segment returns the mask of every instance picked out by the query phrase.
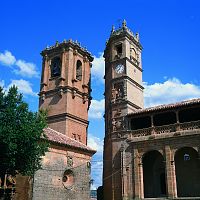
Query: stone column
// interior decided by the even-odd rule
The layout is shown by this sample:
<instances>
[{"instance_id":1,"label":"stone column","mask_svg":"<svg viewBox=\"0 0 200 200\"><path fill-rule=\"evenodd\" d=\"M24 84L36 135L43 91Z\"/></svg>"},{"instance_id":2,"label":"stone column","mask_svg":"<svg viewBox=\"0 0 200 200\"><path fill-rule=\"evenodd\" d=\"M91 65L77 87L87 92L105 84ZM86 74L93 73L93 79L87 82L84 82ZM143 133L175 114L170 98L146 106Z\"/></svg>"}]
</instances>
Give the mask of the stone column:
<instances>
[{"instance_id":1,"label":"stone column","mask_svg":"<svg viewBox=\"0 0 200 200\"><path fill-rule=\"evenodd\" d=\"M76 78L76 67L77 57L78 51L75 49L73 52L74 57L73 60L74 60L73 65L73 79L75 82Z\"/></svg>"},{"instance_id":2,"label":"stone column","mask_svg":"<svg viewBox=\"0 0 200 200\"><path fill-rule=\"evenodd\" d=\"M63 87L63 82L65 79L65 71L66 61L65 57L66 55L64 47L63 49L62 56L62 60L61 73L61 84Z\"/></svg>"},{"instance_id":3,"label":"stone column","mask_svg":"<svg viewBox=\"0 0 200 200\"><path fill-rule=\"evenodd\" d=\"M125 179L125 175L124 168L125 170L124 161L124 147L125 146L121 145L121 150L120 148L121 156L121 177L122 191L122 199L124 199L125 195L125 183L126 185Z\"/></svg>"},{"instance_id":4,"label":"stone column","mask_svg":"<svg viewBox=\"0 0 200 200\"><path fill-rule=\"evenodd\" d=\"M143 170L142 159L140 156L139 158L138 149L134 149L134 184L135 198L144 198L144 192L143 175Z\"/></svg>"},{"instance_id":5,"label":"stone column","mask_svg":"<svg viewBox=\"0 0 200 200\"><path fill-rule=\"evenodd\" d=\"M176 121L177 125L176 130L179 131L180 129L179 115L179 111L177 109L176 114Z\"/></svg>"},{"instance_id":6,"label":"stone column","mask_svg":"<svg viewBox=\"0 0 200 200\"><path fill-rule=\"evenodd\" d=\"M88 60L86 56L83 58L82 72L82 82L83 86L86 86L87 85L86 80L86 76L85 78L86 72L86 65Z\"/></svg>"},{"instance_id":7,"label":"stone column","mask_svg":"<svg viewBox=\"0 0 200 200\"><path fill-rule=\"evenodd\" d=\"M169 146L165 146L166 166L166 177L167 189L168 197L172 198L176 198L177 196L177 192L176 179L175 164L174 159L174 155Z\"/></svg>"},{"instance_id":8,"label":"stone column","mask_svg":"<svg viewBox=\"0 0 200 200\"><path fill-rule=\"evenodd\" d=\"M155 132L154 128L154 124L153 115L149 116L151 117L151 126L152 130L151 128L151 134L153 135Z\"/></svg>"},{"instance_id":9,"label":"stone column","mask_svg":"<svg viewBox=\"0 0 200 200\"><path fill-rule=\"evenodd\" d=\"M43 58L43 74L41 82L42 90L42 91L46 91L47 84L48 80L49 72L48 65L49 65L48 61L48 57L46 54Z\"/></svg>"}]
</instances>

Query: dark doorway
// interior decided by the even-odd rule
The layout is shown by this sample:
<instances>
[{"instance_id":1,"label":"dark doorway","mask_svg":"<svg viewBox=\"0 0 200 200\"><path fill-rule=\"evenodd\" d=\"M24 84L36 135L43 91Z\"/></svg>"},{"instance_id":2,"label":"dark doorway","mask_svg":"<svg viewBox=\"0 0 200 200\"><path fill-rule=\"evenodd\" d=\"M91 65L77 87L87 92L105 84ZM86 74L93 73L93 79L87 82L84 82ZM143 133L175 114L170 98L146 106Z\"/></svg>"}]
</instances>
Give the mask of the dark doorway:
<instances>
[{"instance_id":1,"label":"dark doorway","mask_svg":"<svg viewBox=\"0 0 200 200\"><path fill-rule=\"evenodd\" d=\"M163 157L160 152L156 151L151 151L147 153L146 153L143 158L143 170L144 190L144 197L147 198L153 198L162 197L166 196L166 182L165 169L165 165Z\"/></svg>"},{"instance_id":2,"label":"dark doorway","mask_svg":"<svg viewBox=\"0 0 200 200\"><path fill-rule=\"evenodd\" d=\"M197 151L190 147L185 147L178 150L175 155L175 163L176 173L177 189L177 193L178 197L200 197L200 165Z\"/></svg>"},{"instance_id":3,"label":"dark doorway","mask_svg":"<svg viewBox=\"0 0 200 200\"><path fill-rule=\"evenodd\" d=\"M166 194L166 186L165 173L164 172L160 174L160 180L161 190L161 194L167 195Z\"/></svg>"}]
</instances>

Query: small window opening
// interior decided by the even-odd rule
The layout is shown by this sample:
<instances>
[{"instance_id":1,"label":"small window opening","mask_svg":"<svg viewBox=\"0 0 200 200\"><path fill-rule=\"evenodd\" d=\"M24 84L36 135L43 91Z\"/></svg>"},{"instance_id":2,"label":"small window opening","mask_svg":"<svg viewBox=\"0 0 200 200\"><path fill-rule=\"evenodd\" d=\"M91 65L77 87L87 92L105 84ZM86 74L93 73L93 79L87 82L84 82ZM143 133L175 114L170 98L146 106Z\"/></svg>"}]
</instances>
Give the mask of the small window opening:
<instances>
[{"instance_id":1,"label":"small window opening","mask_svg":"<svg viewBox=\"0 0 200 200\"><path fill-rule=\"evenodd\" d=\"M79 59L76 64L76 79L80 81L81 79L82 81L82 63Z\"/></svg>"},{"instance_id":2,"label":"small window opening","mask_svg":"<svg viewBox=\"0 0 200 200\"><path fill-rule=\"evenodd\" d=\"M74 133L72 133L72 135L73 139L77 140L76 134Z\"/></svg>"},{"instance_id":3,"label":"small window opening","mask_svg":"<svg viewBox=\"0 0 200 200\"><path fill-rule=\"evenodd\" d=\"M78 141L81 142L81 135L77 135L78 137Z\"/></svg>"},{"instance_id":4,"label":"small window opening","mask_svg":"<svg viewBox=\"0 0 200 200\"><path fill-rule=\"evenodd\" d=\"M120 44L116 46L117 55L121 56L122 54L122 44Z\"/></svg>"},{"instance_id":5,"label":"small window opening","mask_svg":"<svg viewBox=\"0 0 200 200\"><path fill-rule=\"evenodd\" d=\"M51 63L51 77L55 77L60 76L61 72L61 59L59 57L55 57L55 59L54 57Z\"/></svg>"}]
</instances>

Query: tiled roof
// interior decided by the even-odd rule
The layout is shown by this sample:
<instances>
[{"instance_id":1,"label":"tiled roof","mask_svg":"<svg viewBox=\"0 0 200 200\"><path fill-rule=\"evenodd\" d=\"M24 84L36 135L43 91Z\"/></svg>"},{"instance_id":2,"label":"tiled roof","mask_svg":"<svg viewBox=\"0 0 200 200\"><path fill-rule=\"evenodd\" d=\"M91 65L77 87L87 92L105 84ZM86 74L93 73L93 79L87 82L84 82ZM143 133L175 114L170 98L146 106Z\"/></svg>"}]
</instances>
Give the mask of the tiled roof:
<instances>
[{"instance_id":1,"label":"tiled roof","mask_svg":"<svg viewBox=\"0 0 200 200\"><path fill-rule=\"evenodd\" d=\"M59 144L67 146L71 148L75 148L87 151L94 154L97 151L95 150L94 150L84 144L65 135L48 127L44 129L45 134L47 137L47 138L50 142Z\"/></svg>"},{"instance_id":2,"label":"tiled roof","mask_svg":"<svg viewBox=\"0 0 200 200\"><path fill-rule=\"evenodd\" d=\"M139 109L132 113L128 114L128 116L140 114L153 112L156 111L160 111L164 110L173 109L175 108L188 106L196 104L200 104L200 98L196 98L198 99L192 99L179 102L175 103L161 105L153 107L151 107L143 109Z\"/></svg>"}]
</instances>

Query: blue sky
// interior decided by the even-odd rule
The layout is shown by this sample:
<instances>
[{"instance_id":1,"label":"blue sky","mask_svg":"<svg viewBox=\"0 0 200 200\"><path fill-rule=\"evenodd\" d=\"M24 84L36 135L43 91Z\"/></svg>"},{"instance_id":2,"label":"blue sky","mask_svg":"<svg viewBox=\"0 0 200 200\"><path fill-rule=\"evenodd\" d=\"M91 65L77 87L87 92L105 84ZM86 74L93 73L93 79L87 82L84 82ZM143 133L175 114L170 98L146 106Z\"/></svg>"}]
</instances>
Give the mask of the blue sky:
<instances>
[{"instance_id":1,"label":"blue sky","mask_svg":"<svg viewBox=\"0 0 200 200\"><path fill-rule=\"evenodd\" d=\"M54 44L56 40L61 41L72 38L73 40L77 40L91 52L95 57L92 70L92 91L93 100L90 112L89 142L90 146L97 148L98 152L94 157L93 166L93 170L94 188L101 184L102 158L102 149L104 133L104 122L103 118L104 106L103 94L104 90L104 83L103 79L104 71L104 61L102 56L105 46L106 41L109 37L112 25L118 28L122 20L126 18L127 26L135 33L140 32L140 40L143 46L142 60L144 69L143 78L145 89L144 93L145 107L166 103L179 101L190 98L200 97L200 53L199 49L200 43L200 1L196 0L157 0L149 1L145 0L111 1L93 1L87 0L83 1L49 0L34 0L24 1L26 0L17 1L5 0L0 2L0 84L7 88L12 84L16 84L24 95L24 99L29 103L31 110L36 111L38 108L38 99L37 94L39 90L41 66L41 59L40 52L48 45Z\"/></svg>"}]
</instances>

